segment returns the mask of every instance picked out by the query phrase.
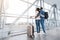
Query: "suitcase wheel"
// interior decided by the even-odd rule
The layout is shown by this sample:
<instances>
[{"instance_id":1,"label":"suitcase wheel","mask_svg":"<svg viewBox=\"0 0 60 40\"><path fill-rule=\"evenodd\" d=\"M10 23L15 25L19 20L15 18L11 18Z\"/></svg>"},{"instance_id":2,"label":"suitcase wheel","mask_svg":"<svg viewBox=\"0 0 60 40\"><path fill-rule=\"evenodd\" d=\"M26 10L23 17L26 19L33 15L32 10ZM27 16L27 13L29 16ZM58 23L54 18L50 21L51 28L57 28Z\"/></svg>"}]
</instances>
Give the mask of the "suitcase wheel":
<instances>
[{"instance_id":1,"label":"suitcase wheel","mask_svg":"<svg viewBox=\"0 0 60 40\"><path fill-rule=\"evenodd\" d=\"M32 38L36 37L34 35L30 35L31 39Z\"/></svg>"}]
</instances>

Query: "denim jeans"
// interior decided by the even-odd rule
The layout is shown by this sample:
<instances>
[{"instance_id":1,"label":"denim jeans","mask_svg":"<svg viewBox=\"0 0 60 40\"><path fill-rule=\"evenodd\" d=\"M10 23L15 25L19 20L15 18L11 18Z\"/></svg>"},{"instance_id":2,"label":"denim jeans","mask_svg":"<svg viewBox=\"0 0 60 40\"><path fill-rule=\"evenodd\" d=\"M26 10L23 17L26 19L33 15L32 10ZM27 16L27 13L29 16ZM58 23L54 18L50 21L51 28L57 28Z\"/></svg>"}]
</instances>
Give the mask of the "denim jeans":
<instances>
[{"instance_id":1,"label":"denim jeans","mask_svg":"<svg viewBox=\"0 0 60 40\"><path fill-rule=\"evenodd\" d=\"M40 31L40 20L35 20L36 24L37 33L41 32Z\"/></svg>"},{"instance_id":2,"label":"denim jeans","mask_svg":"<svg viewBox=\"0 0 60 40\"><path fill-rule=\"evenodd\" d=\"M36 24L37 33L41 32L40 31L40 23L41 25L44 33L46 33L45 30L44 22L44 18L43 18L39 20L35 20Z\"/></svg>"},{"instance_id":3,"label":"denim jeans","mask_svg":"<svg viewBox=\"0 0 60 40\"><path fill-rule=\"evenodd\" d=\"M44 22L44 18L41 18L40 21L44 34L45 32L46 34L45 29Z\"/></svg>"}]
</instances>

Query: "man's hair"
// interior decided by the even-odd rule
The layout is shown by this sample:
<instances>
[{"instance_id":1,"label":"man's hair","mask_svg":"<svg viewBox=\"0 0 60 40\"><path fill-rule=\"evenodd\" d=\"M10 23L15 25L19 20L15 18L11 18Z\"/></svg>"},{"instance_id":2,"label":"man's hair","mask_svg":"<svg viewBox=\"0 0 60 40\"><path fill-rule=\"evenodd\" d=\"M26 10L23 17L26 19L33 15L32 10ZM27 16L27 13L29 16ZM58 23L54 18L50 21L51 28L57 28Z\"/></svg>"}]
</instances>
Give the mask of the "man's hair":
<instances>
[{"instance_id":1,"label":"man's hair","mask_svg":"<svg viewBox=\"0 0 60 40\"><path fill-rule=\"evenodd\" d=\"M36 11L39 11L41 9L37 8L36 7Z\"/></svg>"},{"instance_id":2,"label":"man's hair","mask_svg":"<svg viewBox=\"0 0 60 40\"><path fill-rule=\"evenodd\" d=\"M39 8L42 9L43 9L43 7Z\"/></svg>"}]
</instances>

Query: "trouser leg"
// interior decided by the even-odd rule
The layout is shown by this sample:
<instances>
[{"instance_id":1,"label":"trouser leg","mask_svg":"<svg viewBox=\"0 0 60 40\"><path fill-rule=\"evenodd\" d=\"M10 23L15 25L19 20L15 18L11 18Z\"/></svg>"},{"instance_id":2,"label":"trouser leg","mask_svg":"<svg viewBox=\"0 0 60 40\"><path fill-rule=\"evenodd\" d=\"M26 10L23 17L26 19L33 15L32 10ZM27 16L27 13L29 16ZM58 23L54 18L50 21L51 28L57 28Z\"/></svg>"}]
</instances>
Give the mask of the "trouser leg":
<instances>
[{"instance_id":1,"label":"trouser leg","mask_svg":"<svg viewBox=\"0 0 60 40\"><path fill-rule=\"evenodd\" d=\"M37 34L39 32L38 27L38 20L35 20L36 24L36 26Z\"/></svg>"},{"instance_id":2,"label":"trouser leg","mask_svg":"<svg viewBox=\"0 0 60 40\"><path fill-rule=\"evenodd\" d=\"M40 33L40 20L38 20L38 29Z\"/></svg>"},{"instance_id":3,"label":"trouser leg","mask_svg":"<svg viewBox=\"0 0 60 40\"><path fill-rule=\"evenodd\" d=\"M45 31L44 20L41 20L41 25L44 33L47 33Z\"/></svg>"}]
</instances>

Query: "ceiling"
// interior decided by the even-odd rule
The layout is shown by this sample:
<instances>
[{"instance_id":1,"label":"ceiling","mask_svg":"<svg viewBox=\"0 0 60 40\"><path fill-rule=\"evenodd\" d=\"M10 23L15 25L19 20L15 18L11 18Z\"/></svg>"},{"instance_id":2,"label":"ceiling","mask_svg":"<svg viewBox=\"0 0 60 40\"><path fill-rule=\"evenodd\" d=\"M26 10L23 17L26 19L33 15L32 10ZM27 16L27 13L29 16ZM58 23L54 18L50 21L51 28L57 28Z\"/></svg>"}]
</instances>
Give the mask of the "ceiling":
<instances>
[{"instance_id":1,"label":"ceiling","mask_svg":"<svg viewBox=\"0 0 60 40\"><path fill-rule=\"evenodd\" d=\"M20 17L21 14L24 13L24 12L28 7L30 7L35 0L22 0L22 1L21 0L4 0L4 9L5 11L4 12L5 12L7 17L6 17L6 23L13 23L14 22L15 23L15 21L17 18ZM44 0L45 2L47 2L45 3L45 7L46 9L50 9L50 6L54 4L57 4L58 8L60 9L60 5L59 5L60 4L60 0ZM31 16L33 12L34 13L35 11L32 11L35 10L35 6L34 5L29 9L29 15ZM28 20L24 18L20 19L17 21L17 24L18 22L26 22ZM28 12L27 13L25 13L25 17L27 15ZM48 3L51 4L51 5L48 5ZM27 6L28 4L29 6ZM26 20L26 21L23 20ZM1 3L0 4L1 5ZM47 7L49 7L47 8ZM47 4L46 3L47 3ZM23 5L24 5L24 6ZM1 7L0 7L1 8ZM48 10L47 10L48 11Z\"/></svg>"}]
</instances>

